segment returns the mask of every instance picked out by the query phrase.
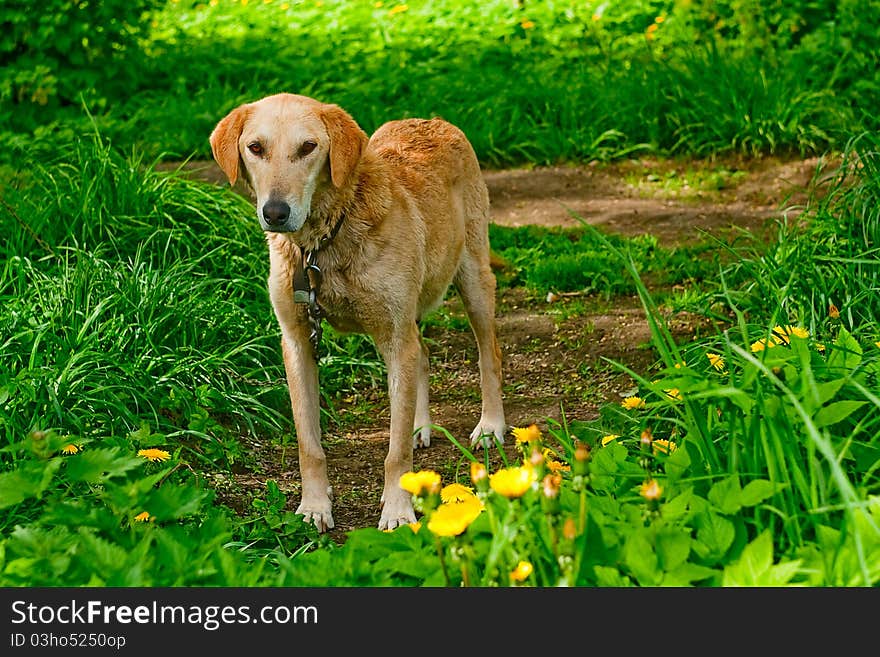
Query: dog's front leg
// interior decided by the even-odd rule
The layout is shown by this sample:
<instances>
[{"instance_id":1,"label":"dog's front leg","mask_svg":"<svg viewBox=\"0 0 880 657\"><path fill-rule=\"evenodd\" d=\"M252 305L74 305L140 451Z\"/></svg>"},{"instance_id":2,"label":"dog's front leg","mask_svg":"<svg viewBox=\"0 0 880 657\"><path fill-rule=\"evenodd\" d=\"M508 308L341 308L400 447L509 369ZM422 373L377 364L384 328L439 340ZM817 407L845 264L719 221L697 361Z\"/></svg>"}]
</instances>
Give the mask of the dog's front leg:
<instances>
[{"instance_id":1,"label":"dog's front leg","mask_svg":"<svg viewBox=\"0 0 880 657\"><path fill-rule=\"evenodd\" d=\"M295 337L291 339L284 332L282 336L282 350L296 431L302 487L301 502L296 512L314 523L319 532L324 532L334 527L332 515L331 490L328 479L326 457L321 445L317 367L305 327L298 324Z\"/></svg>"},{"instance_id":2,"label":"dog's front leg","mask_svg":"<svg viewBox=\"0 0 880 657\"><path fill-rule=\"evenodd\" d=\"M413 324L398 331L387 340L377 340L377 344L385 360L388 372L388 382L391 416L389 448L385 461L385 478L379 529L390 530L402 525L415 522L415 515L410 494L399 486L400 476L413 469L413 426L417 393L417 381L422 353L417 325Z\"/></svg>"},{"instance_id":3,"label":"dog's front leg","mask_svg":"<svg viewBox=\"0 0 880 657\"><path fill-rule=\"evenodd\" d=\"M302 487L301 502L296 512L314 523L320 533L335 527L332 516L331 491L327 474L326 457L321 444L318 368L309 339L309 327L305 305L294 304L290 270L290 258L282 248L270 248L270 273L268 283L270 298L281 329L281 345L297 440Z\"/></svg>"}]
</instances>

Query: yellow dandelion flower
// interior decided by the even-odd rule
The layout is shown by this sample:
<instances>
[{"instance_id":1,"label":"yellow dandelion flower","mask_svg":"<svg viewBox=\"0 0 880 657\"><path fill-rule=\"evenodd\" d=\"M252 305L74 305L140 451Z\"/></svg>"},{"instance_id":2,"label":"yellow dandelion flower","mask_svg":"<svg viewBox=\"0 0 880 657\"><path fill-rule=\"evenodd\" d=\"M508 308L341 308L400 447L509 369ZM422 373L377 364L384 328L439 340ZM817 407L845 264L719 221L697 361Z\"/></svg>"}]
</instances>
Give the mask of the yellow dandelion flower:
<instances>
[{"instance_id":1,"label":"yellow dandelion flower","mask_svg":"<svg viewBox=\"0 0 880 657\"><path fill-rule=\"evenodd\" d=\"M482 505L475 497L473 501L469 501L447 504L441 504L431 515L427 525L429 531L438 536L456 536L464 532L471 523L478 517L482 510Z\"/></svg>"},{"instance_id":2,"label":"yellow dandelion flower","mask_svg":"<svg viewBox=\"0 0 880 657\"><path fill-rule=\"evenodd\" d=\"M406 12L409 8L407 4L401 4L394 7L389 11L389 15L395 15L404 12Z\"/></svg>"},{"instance_id":3,"label":"yellow dandelion flower","mask_svg":"<svg viewBox=\"0 0 880 657\"><path fill-rule=\"evenodd\" d=\"M531 486L535 480L535 475L533 469L529 467L512 467L500 470L490 475L489 479L490 487L496 492L508 498L517 498L522 496Z\"/></svg>"},{"instance_id":4,"label":"yellow dandelion flower","mask_svg":"<svg viewBox=\"0 0 880 657\"><path fill-rule=\"evenodd\" d=\"M488 475L488 472L484 464L478 461L472 461L470 465L470 471L471 479L474 484L478 484L486 479Z\"/></svg>"},{"instance_id":5,"label":"yellow dandelion flower","mask_svg":"<svg viewBox=\"0 0 880 657\"><path fill-rule=\"evenodd\" d=\"M648 38L653 38L654 32L656 32L659 26L655 23L651 23L646 30L646 34Z\"/></svg>"},{"instance_id":6,"label":"yellow dandelion flower","mask_svg":"<svg viewBox=\"0 0 880 657\"><path fill-rule=\"evenodd\" d=\"M280 6L281 10L285 11L289 9L290 5L287 3L282 3Z\"/></svg>"},{"instance_id":7,"label":"yellow dandelion flower","mask_svg":"<svg viewBox=\"0 0 880 657\"><path fill-rule=\"evenodd\" d=\"M617 434L608 434L600 439L601 446L605 446L609 443L621 437Z\"/></svg>"},{"instance_id":8,"label":"yellow dandelion flower","mask_svg":"<svg viewBox=\"0 0 880 657\"><path fill-rule=\"evenodd\" d=\"M411 494L417 496L439 492L441 484L441 478L439 474L430 470L421 470L418 472L407 472L402 475L399 482L400 487Z\"/></svg>"},{"instance_id":9,"label":"yellow dandelion flower","mask_svg":"<svg viewBox=\"0 0 880 657\"><path fill-rule=\"evenodd\" d=\"M549 471L553 473L557 473L563 471L570 471L571 468L570 465L554 460L546 460L546 466Z\"/></svg>"},{"instance_id":10,"label":"yellow dandelion flower","mask_svg":"<svg viewBox=\"0 0 880 657\"><path fill-rule=\"evenodd\" d=\"M148 511L143 511L134 517L134 520L138 522L151 522L155 520L155 516L151 516Z\"/></svg>"},{"instance_id":11,"label":"yellow dandelion flower","mask_svg":"<svg viewBox=\"0 0 880 657\"><path fill-rule=\"evenodd\" d=\"M656 439L651 442L655 454L661 453L666 454L670 454L677 449L676 442L662 439Z\"/></svg>"},{"instance_id":12,"label":"yellow dandelion flower","mask_svg":"<svg viewBox=\"0 0 880 657\"><path fill-rule=\"evenodd\" d=\"M532 424L525 428L513 427L512 431L517 443L521 443L532 442L540 440L542 434L536 424Z\"/></svg>"},{"instance_id":13,"label":"yellow dandelion flower","mask_svg":"<svg viewBox=\"0 0 880 657\"><path fill-rule=\"evenodd\" d=\"M880 348L880 341L877 341L873 344L877 347Z\"/></svg>"},{"instance_id":14,"label":"yellow dandelion flower","mask_svg":"<svg viewBox=\"0 0 880 657\"><path fill-rule=\"evenodd\" d=\"M380 1L376 1L378 2L374 2L374 8L380 8L384 6L384 2Z\"/></svg>"},{"instance_id":15,"label":"yellow dandelion flower","mask_svg":"<svg viewBox=\"0 0 880 657\"><path fill-rule=\"evenodd\" d=\"M571 518L567 518L563 525L563 537L567 540L574 540L577 535L577 527L575 521Z\"/></svg>"},{"instance_id":16,"label":"yellow dandelion flower","mask_svg":"<svg viewBox=\"0 0 880 657\"><path fill-rule=\"evenodd\" d=\"M679 389L674 388L664 390L664 393L671 399L679 401L683 399L682 395Z\"/></svg>"},{"instance_id":17,"label":"yellow dandelion flower","mask_svg":"<svg viewBox=\"0 0 880 657\"><path fill-rule=\"evenodd\" d=\"M829 317L834 319L839 318L840 314L839 309L833 303L829 303L829 307L828 312Z\"/></svg>"},{"instance_id":18,"label":"yellow dandelion flower","mask_svg":"<svg viewBox=\"0 0 880 657\"><path fill-rule=\"evenodd\" d=\"M442 488L440 494L442 503L457 503L464 502L476 497L472 488L458 483L452 483Z\"/></svg>"},{"instance_id":19,"label":"yellow dandelion flower","mask_svg":"<svg viewBox=\"0 0 880 657\"><path fill-rule=\"evenodd\" d=\"M531 29L535 27L535 23L533 21L529 20L525 20L520 23L520 26L525 30Z\"/></svg>"},{"instance_id":20,"label":"yellow dandelion flower","mask_svg":"<svg viewBox=\"0 0 880 657\"><path fill-rule=\"evenodd\" d=\"M662 488L654 478L644 482L640 487L639 492L641 496L650 501L656 501L661 497L663 490Z\"/></svg>"},{"instance_id":21,"label":"yellow dandelion flower","mask_svg":"<svg viewBox=\"0 0 880 657\"><path fill-rule=\"evenodd\" d=\"M711 353L706 354L713 368L720 372L724 370L725 362L723 357L717 354Z\"/></svg>"},{"instance_id":22,"label":"yellow dandelion flower","mask_svg":"<svg viewBox=\"0 0 880 657\"><path fill-rule=\"evenodd\" d=\"M78 453L80 451L80 447L76 445L71 443L71 444L66 445L61 449L61 453L70 455Z\"/></svg>"},{"instance_id":23,"label":"yellow dandelion flower","mask_svg":"<svg viewBox=\"0 0 880 657\"><path fill-rule=\"evenodd\" d=\"M673 364L676 369L680 369L686 367L686 363L683 361Z\"/></svg>"},{"instance_id":24,"label":"yellow dandelion flower","mask_svg":"<svg viewBox=\"0 0 880 657\"><path fill-rule=\"evenodd\" d=\"M142 449L137 452L137 455L142 457L152 462L160 462L170 460L170 453L164 450L155 448L150 448L148 449Z\"/></svg>"},{"instance_id":25,"label":"yellow dandelion flower","mask_svg":"<svg viewBox=\"0 0 880 657\"><path fill-rule=\"evenodd\" d=\"M659 24L664 22L665 20L665 16L661 15L655 18L655 23Z\"/></svg>"},{"instance_id":26,"label":"yellow dandelion flower","mask_svg":"<svg viewBox=\"0 0 880 657\"><path fill-rule=\"evenodd\" d=\"M533 565L527 561L520 561L514 570L510 574L510 579L517 582L521 582L528 578L533 573Z\"/></svg>"},{"instance_id":27,"label":"yellow dandelion flower","mask_svg":"<svg viewBox=\"0 0 880 657\"><path fill-rule=\"evenodd\" d=\"M592 19L595 23L596 22L600 21L602 17L601 14L597 13L595 13L592 15Z\"/></svg>"},{"instance_id":28,"label":"yellow dandelion flower","mask_svg":"<svg viewBox=\"0 0 880 657\"><path fill-rule=\"evenodd\" d=\"M414 533L418 533L421 528L421 522L416 521L418 522L412 522L407 525L412 531Z\"/></svg>"},{"instance_id":29,"label":"yellow dandelion flower","mask_svg":"<svg viewBox=\"0 0 880 657\"><path fill-rule=\"evenodd\" d=\"M816 350L820 352L825 352L826 350L826 346L822 343L818 343L818 341L815 345Z\"/></svg>"},{"instance_id":30,"label":"yellow dandelion flower","mask_svg":"<svg viewBox=\"0 0 880 657\"><path fill-rule=\"evenodd\" d=\"M621 403L624 409L630 410L645 407L645 401L641 398L637 396L629 396L624 399Z\"/></svg>"}]
</instances>

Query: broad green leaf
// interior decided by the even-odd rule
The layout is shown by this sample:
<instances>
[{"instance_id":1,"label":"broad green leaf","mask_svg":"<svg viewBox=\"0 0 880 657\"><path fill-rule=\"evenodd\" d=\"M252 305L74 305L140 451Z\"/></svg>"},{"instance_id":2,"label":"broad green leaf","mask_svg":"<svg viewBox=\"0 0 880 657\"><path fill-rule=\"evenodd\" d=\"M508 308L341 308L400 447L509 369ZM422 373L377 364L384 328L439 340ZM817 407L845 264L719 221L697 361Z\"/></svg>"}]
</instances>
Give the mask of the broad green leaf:
<instances>
[{"instance_id":1,"label":"broad green leaf","mask_svg":"<svg viewBox=\"0 0 880 657\"><path fill-rule=\"evenodd\" d=\"M685 530L672 527L666 527L659 531L656 537L656 549L660 567L666 571L674 570L688 559L692 540Z\"/></svg>"},{"instance_id":2,"label":"broad green leaf","mask_svg":"<svg viewBox=\"0 0 880 657\"><path fill-rule=\"evenodd\" d=\"M848 378L844 377L831 381L818 384L814 387L814 392L816 396L818 407L823 405L832 399L846 382Z\"/></svg>"},{"instance_id":3,"label":"broad green leaf","mask_svg":"<svg viewBox=\"0 0 880 657\"><path fill-rule=\"evenodd\" d=\"M862 349L860 345L846 329L841 326L838 335L831 348L831 352L827 361L829 369L841 369L849 372L856 368L862 361Z\"/></svg>"},{"instance_id":4,"label":"broad green leaf","mask_svg":"<svg viewBox=\"0 0 880 657\"><path fill-rule=\"evenodd\" d=\"M16 470L0 474L0 508L5 508L19 503L28 498L40 496L49 485L55 473L61 465L61 458L55 458L47 461L23 462Z\"/></svg>"},{"instance_id":5,"label":"broad green leaf","mask_svg":"<svg viewBox=\"0 0 880 657\"><path fill-rule=\"evenodd\" d=\"M845 419L851 414L857 410L867 402L858 400L843 400L845 401L834 402L822 408L815 414L814 419L817 428L833 425Z\"/></svg>"},{"instance_id":6,"label":"broad green leaf","mask_svg":"<svg viewBox=\"0 0 880 657\"><path fill-rule=\"evenodd\" d=\"M713 485L708 494L708 500L723 513L730 515L736 514L742 506L741 497L741 489L739 479L737 475L732 475Z\"/></svg>"},{"instance_id":7,"label":"broad green leaf","mask_svg":"<svg viewBox=\"0 0 880 657\"><path fill-rule=\"evenodd\" d=\"M661 586L692 586L694 582L705 580L720 574L720 571L693 563L686 562L664 575Z\"/></svg>"},{"instance_id":8,"label":"broad green leaf","mask_svg":"<svg viewBox=\"0 0 880 657\"><path fill-rule=\"evenodd\" d=\"M92 483L104 482L115 477L123 475L130 470L145 465L145 460L130 454L120 448L99 448L88 450L67 458L66 463L66 474L72 481L84 481Z\"/></svg>"},{"instance_id":9,"label":"broad green leaf","mask_svg":"<svg viewBox=\"0 0 880 657\"><path fill-rule=\"evenodd\" d=\"M640 528L628 536L624 548L624 562L640 584L644 586L657 586L662 579L662 571L659 567L657 556L644 528Z\"/></svg>"},{"instance_id":10,"label":"broad green leaf","mask_svg":"<svg viewBox=\"0 0 880 657\"><path fill-rule=\"evenodd\" d=\"M597 581L597 585L601 587L632 587L632 583L630 579L625 576L616 568L598 565L593 568Z\"/></svg>"},{"instance_id":11,"label":"broad green leaf","mask_svg":"<svg viewBox=\"0 0 880 657\"><path fill-rule=\"evenodd\" d=\"M725 568L722 580L722 586L787 586L800 569L801 560L783 562L776 565L772 564L773 554L773 547L772 538L769 530L765 530L744 548L738 560Z\"/></svg>"},{"instance_id":12,"label":"broad green leaf","mask_svg":"<svg viewBox=\"0 0 880 657\"><path fill-rule=\"evenodd\" d=\"M713 561L720 560L733 543L736 534L733 522L722 516L712 512L708 512L699 515L696 522L697 530L696 536L698 543L694 546L697 551L700 544L705 547L708 551L700 555L705 559Z\"/></svg>"},{"instance_id":13,"label":"broad green leaf","mask_svg":"<svg viewBox=\"0 0 880 657\"><path fill-rule=\"evenodd\" d=\"M739 498L743 507L751 507L772 496L776 491L776 486L768 480L758 479L750 482L743 488Z\"/></svg>"}]
</instances>

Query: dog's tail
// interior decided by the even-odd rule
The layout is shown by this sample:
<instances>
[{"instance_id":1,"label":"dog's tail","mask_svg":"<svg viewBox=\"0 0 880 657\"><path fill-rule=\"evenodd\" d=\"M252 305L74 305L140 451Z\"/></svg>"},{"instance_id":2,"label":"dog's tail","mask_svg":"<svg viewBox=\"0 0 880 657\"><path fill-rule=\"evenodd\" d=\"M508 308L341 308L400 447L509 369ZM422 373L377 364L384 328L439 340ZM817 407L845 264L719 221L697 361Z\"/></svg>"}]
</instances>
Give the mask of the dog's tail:
<instances>
[{"instance_id":1,"label":"dog's tail","mask_svg":"<svg viewBox=\"0 0 880 657\"><path fill-rule=\"evenodd\" d=\"M509 264L508 262L494 251L490 250L490 266L493 271L502 271L508 268Z\"/></svg>"}]
</instances>

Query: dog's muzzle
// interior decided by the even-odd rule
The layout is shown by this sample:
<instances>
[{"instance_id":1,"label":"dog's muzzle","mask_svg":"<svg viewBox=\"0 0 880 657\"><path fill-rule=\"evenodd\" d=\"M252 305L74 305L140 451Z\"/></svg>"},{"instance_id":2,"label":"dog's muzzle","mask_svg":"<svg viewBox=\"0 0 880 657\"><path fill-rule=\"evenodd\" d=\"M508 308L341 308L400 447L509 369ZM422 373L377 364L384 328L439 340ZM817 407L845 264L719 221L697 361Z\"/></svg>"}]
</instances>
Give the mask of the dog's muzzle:
<instances>
[{"instance_id":1,"label":"dog's muzzle","mask_svg":"<svg viewBox=\"0 0 880 657\"><path fill-rule=\"evenodd\" d=\"M300 216L301 212L293 211L290 205L285 201L274 199L270 199L261 208L259 215L264 230L272 232L294 232L300 229L305 222L305 216Z\"/></svg>"}]
</instances>

